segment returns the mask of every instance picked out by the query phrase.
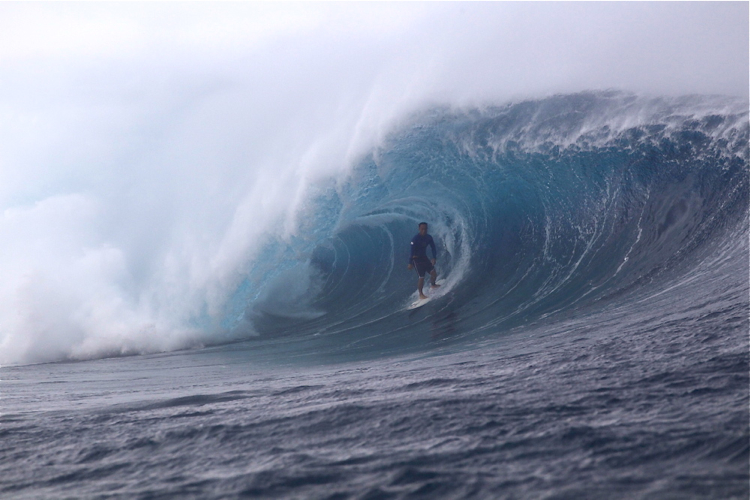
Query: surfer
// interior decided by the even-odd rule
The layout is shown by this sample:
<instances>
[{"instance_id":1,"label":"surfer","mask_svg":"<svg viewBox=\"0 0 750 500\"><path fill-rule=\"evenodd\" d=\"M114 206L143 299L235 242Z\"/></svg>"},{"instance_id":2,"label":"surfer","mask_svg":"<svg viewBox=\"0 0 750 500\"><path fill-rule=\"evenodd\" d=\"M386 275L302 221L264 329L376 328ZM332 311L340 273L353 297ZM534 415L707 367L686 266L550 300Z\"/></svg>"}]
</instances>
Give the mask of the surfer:
<instances>
[{"instance_id":1,"label":"surfer","mask_svg":"<svg viewBox=\"0 0 750 500\"><path fill-rule=\"evenodd\" d=\"M434 266L436 262L436 247L432 236L427 233L428 225L425 221L418 224L419 232L411 241L411 250L409 262L407 269L410 270L415 266L419 277L418 280L418 288L420 300L428 298L423 292L424 279L425 273L429 272L431 279L431 288L437 288L441 285L436 285L436 280L437 274ZM429 245L431 249L433 258L428 260L426 250Z\"/></svg>"}]
</instances>

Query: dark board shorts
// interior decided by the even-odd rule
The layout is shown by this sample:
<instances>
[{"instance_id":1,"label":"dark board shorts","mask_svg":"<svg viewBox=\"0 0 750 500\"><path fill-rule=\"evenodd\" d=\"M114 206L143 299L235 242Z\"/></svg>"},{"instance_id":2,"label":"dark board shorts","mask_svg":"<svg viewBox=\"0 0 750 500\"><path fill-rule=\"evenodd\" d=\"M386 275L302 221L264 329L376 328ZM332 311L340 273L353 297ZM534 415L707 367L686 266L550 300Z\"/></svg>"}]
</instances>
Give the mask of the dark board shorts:
<instances>
[{"instance_id":1,"label":"dark board shorts","mask_svg":"<svg viewBox=\"0 0 750 500\"><path fill-rule=\"evenodd\" d=\"M419 277L424 277L426 273L431 272L434 268L430 260L426 259L414 259L414 264L418 273Z\"/></svg>"}]
</instances>

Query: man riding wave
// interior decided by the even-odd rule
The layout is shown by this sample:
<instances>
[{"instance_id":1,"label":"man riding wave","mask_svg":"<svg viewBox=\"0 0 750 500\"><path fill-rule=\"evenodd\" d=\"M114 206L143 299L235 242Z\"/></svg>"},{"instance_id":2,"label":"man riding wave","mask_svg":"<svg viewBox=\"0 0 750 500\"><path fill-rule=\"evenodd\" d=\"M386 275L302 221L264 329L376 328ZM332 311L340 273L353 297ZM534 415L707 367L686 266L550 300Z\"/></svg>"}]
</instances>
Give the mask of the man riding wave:
<instances>
[{"instance_id":1,"label":"man riding wave","mask_svg":"<svg viewBox=\"0 0 750 500\"><path fill-rule=\"evenodd\" d=\"M431 288L437 288L441 285L436 285L436 280L437 274L434 266L436 262L436 247L432 236L427 233L428 225L425 221L418 224L419 232L411 241L411 249L409 263L407 269L410 270L415 266L419 276L418 283L419 299L426 299L427 297L423 292L424 279L425 273L430 273L431 281ZM427 256L427 247L431 247L432 257L431 261Z\"/></svg>"}]
</instances>

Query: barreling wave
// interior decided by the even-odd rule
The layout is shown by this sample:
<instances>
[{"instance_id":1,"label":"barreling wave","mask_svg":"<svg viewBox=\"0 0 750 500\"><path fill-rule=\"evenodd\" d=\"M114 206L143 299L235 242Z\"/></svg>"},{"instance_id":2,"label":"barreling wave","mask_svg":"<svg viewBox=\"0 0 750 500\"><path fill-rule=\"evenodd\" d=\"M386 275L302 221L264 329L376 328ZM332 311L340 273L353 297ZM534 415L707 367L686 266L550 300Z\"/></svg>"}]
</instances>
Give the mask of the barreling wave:
<instances>
[{"instance_id":1,"label":"barreling wave","mask_svg":"<svg viewBox=\"0 0 750 500\"><path fill-rule=\"evenodd\" d=\"M300 230L290 242L277 241L266 248L233 299L226 326L237 334L251 331L262 336L331 336L348 339L343 349L388 331L406 345L427 321L448 336L499 335L508 328L577 311L594 310L641 296L648 290L666 289L698 268L708 258L723 254L728 260L747 259L748 211L748 103L723 97L644 98L620 92L589 92L479 109L434 109L416 116L358 164L345 182L318 186L300 215ZM407 271L408 244L420 220L428 221L439 248L438 268L446 294L416 312L403 310L415 292L416 275ZM722 272L717 265L704 272Z\"/></svg>"}]
</instances>

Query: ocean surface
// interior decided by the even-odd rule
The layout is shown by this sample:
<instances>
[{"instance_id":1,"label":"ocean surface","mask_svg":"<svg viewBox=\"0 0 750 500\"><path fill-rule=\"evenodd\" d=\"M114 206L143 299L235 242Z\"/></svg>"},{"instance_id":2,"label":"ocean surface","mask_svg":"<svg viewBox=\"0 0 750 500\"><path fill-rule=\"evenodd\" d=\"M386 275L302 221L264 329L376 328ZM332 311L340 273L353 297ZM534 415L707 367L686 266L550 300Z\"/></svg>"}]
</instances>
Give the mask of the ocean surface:
<instances>
[{"instance_id":1,"label":"ocean surface","mask_svg":"<svg viewBox=\"0 0 750 500\"><path fill-rule=\"evenodd\" d=\"M750 497L749 262L748 102L722 97L647 98L619 92L585 92L474 109L433 108L413 116L354 166L347 178L316 183L301 210L301 226L291 239L270 239L243 269L241 279L222 316L220 334L182 351L134 353L128 349L83 359L72 355L47 363L0 367L0 497L5 498L548 498L738 498ZM424 219L438 246L439 295L420 309L406 310L416 295L415 272L407 270L408 243ZM199 329L210 320L196 313L191 327Z\"/></svg>"}]
</instances>

